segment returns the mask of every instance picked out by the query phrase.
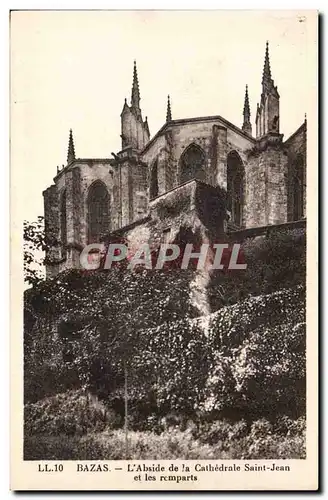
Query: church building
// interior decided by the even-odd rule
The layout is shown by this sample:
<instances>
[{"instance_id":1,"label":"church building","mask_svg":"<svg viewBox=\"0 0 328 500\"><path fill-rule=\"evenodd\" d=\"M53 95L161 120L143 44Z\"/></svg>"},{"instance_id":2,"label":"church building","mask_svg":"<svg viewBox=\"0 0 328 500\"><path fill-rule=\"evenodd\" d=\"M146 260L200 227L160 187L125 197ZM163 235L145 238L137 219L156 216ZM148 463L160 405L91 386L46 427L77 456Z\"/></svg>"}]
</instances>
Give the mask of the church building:
<instances>
[{"instance_id":1,"label":"church building","mask_svg":"<svg viewBox=\"0 0 328 500\"><path fill-rule=\"evenodd\" d=\"M78 158L75 151L72 129L69 134L67 165L57 172L52 185L43 192L44 200L46 238L53 243L46 256L46 270L48 278L65 269L80 267L79 257L82 249L89 243L105 241L111 234L123 235L132 245L147 242L155 246L160 242L192 241L196 233L205 241L212 242L226 234L246 229L281 224L304 219L306 208L306 119L286 141L280 131L280 95L271 74L268 43L267 42L262 79L262 91L256 111L254 131L252 126L248 90L246 86L241 126L233 124L219 115L174 120L168 96L165 124L151 138L147 120L142 114L136 62L134 63L131 102L125 99L121 114L121 150L107 158Z\"/></svg>"}]
</instances>

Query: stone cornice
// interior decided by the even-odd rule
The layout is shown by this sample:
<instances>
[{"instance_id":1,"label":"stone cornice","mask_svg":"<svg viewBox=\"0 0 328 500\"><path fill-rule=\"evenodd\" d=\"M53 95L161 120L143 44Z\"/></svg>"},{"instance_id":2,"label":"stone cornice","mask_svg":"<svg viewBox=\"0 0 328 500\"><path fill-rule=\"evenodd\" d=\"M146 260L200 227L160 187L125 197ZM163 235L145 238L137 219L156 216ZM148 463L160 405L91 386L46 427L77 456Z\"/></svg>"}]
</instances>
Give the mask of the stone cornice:
<instances>
[{"instance_id":1,"label":"stone cornice","mask_svg":"<svg viewBox=\"0 0 328 500\"><path fill-rule=\"evenodd\" d=\"M257 139L255 144L253 148L248 151L248 154L255 154L265 151L268 147L279 148L283 148L284 145L283 140L283 134L276 133L272 132L269 133Z\"/></svg>"},{"instance_id":2,"label":"stone cornice","mask_svg":"<svg viewBox=\"0 0 328 500\"><path fill-rule=\"evenodd\" d=\"M107 163L110 165L111 158L78 158L73 161L62 168L53 179L55 183L62 175L68 171L73 169L79 166L79 164L87 164L92 165L98 163Z\"/></svg>"}]
</instances>

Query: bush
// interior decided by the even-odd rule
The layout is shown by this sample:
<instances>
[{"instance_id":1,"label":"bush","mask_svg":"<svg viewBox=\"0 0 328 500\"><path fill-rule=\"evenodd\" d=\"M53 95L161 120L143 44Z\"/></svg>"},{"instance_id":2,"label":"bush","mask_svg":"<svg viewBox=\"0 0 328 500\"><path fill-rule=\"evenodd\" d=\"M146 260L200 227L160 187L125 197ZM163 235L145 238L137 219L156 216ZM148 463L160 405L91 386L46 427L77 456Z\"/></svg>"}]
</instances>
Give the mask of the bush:
<instances>
[{"instance_id":1,"label":"bush","mask_svg":"<svg viewBox=\"0 0 328 500\"><path fill-rule=\"evenodd\" d=\"M88 272L76 270L65 271L54 278L41 283L25 293L24 372L25 402L34 402L46 396L83 386L92 390L104 398L121 386L124 381L124 359L131 357L138 340L138 332L165 323L169 320L173 322L184 317L195 317L199 313L192 304L189 294L189 286L194 275L194 271L148 271L128 272L118 268L107 271Z\"/></svg>"},{"instance_id":2,"label":"bush","mask_svg":"<svg viewBox=\"0 0 328 500\"><path fill-rule=\"evenodd\" d=\"M231 305L250 296L255 296L272 293L282 288L292 288L298 285L305 286L306 278L306 233L305 229L281 230L269 233L269 237L260 237L253 239L246 239L241 245L241 252L247 265L246 270L229 270L223 271L217 270L212 272L210 282L208 286L208 293L212 311L215 311L226 305Z\"/></svg>"},{"instance_id":3,"label":"bush","mask_svg":"<svg viewBox=\"0 0 328 500\"><path fill-rule=\"evenodd\" d=\"M203 443L212 445L220 443L222 446L224 442L228 450L230 443L234 440L238 440L245 437L248 433L249 429L247 422L243 419L237 422L232 422L225 420L219 420L212 422L203 423L197 430L194 434L196 437L198 436L200 442Z\"/></svg>"},{"instance_id":4,"label":"bush","mask_svg":"<svg viewBox=\"0 0 328 500\"><path fill-rule=\"evenodd\" d=\"M217 352L213 370L208 377L207 386L207 397L204 401L203 407L204 411L237 418L242 415L249 419L255 419L261 416L269 416L274 417L280 414L286 414L294 418L304 414L306 405L306 387L305 324L284 323L270 328L263 325L251 332L247 338L237 347L227 347Z\"/></svg>"},{"instance_id":5,"label":"bush","mask_svg":"<svg viewBox=\"0 0 328 500\"><path fill-rule=\"evenodd\" d=\"M282 323L287 322L294 324L305 321L305 289L302 284L290 289L285 289L269 294L252 297L231 306L227 306L220 309L208 317L207 330L207 334L213 344L217 349L226 346L231 348L239 346L249 335L253 330L262 325L269 328L274 327Z\"/></svg>"},{"instance_id":6,"label":"bush","mask_svg":"<svg viewBox=\"0 0 328 500\"><path fill-rule=\"evenodd\" d=\"M25 385L29 390L26 394L33 394L33 382L42 380L44 393L50 392L40 375L50 373L58 378L53 387L60 389L60 380L65 384L64 373L71 376L66 380L67 388L71 388L78 383L97 395L123 419L124 413L124 395L125 365L128 381L130 426L136 430L149 429L148 417L155 414L159 418L173 411L194 418L198 411L205 411L217 418L225 415L231 417L256 419L271 413L283 413L295 418L304 412L305 400L305 329L304 288L300 286L293 289L284 290L260 297L253 297L232 306L227 306L205 318L183 319L173 322L166 322L154 328L143 329L120 335L102 328L102 320L98 326L88 324L77 338L69 342L73 362L65 364L61 352L63 341L56 342L44 334L34 340L26 350L27 354Z\"/></svg>"},{"instance_id":7,"label":"bush","mask_svg":"<svg viewBox=\"0 0 328 500\"><path fill-rule=\"evenodd\" d=\"M107 410L104 405L89 394L85 394L81 391L70 391L66 393L47 398L35 403L26 404L24 408L24 415L25 435L34 434L52 436L63 434L67 436L85 434L90 431L100 431L106 428L114 427L121 423L114 413Z\"/></svg>"},{"instance_id":8,"label":"bush","mask_svg":"<svg viewBox=\"0 0 328 500\"><path fill-rule=\"evenodd\" d=\"M29 314L37 318L44 317L57 322L63 314L66 318L70 315L78 322L86 323L91 320L105 321L107 330L114 329L127 324L131 321L131 328L137 330L159 325L167 321L173 321L185 317L197 317L199 313L189 299L189 286L195 274L193 270L144 270L128 271L118 268L108 270L86 271L74 269L60 273L55 278L49 279L30 289L25 292L25 304ZM26 318L26 331L31 322ZM133 318L128 317L133 313Z\"/></svg>"},{"instance_id":9,"label":"bush","mask_svg":"<svg viewBox=\"0 0 328 500\"><path fill-rule=\"evenodd\" d=\"M132 359L133 373L139 373L138 384L139 398L146 401L151 391L152 397L157 402L153 409L159 416L173 411L195 417L196 412L201 411L238 418L244 416L251 419L284 413L296 418L305 412L305 329L304 288L300 286L294 289L280 291L273 294L259 297L252 297L241 303L223 308L206 318L206 323L203 318L164 324L157 328L143 331L140 335L140 355ZM143 367L148 369L147 376L143 378Z\"/></svg>"},{"instance_id":10,"label":"bush","mask_svg":"<svg viewBox=\"0 0 328 500\"><path fill-rule=\"evenodd\" d=\"M85 436L59 436L55 437L37 436L26 436L24 442L24 460L120 460L124 459L137 460L169 460L180 459L191 460L200 459L207 460L230 459L296 459L305 458L305 430L302 428L297 435L280 434L271 432L272 426L269 422L261 420L254 423L247 431L245 422L230 424L226 422L214 422L206 435L204 432L201 438L195 438L190 428L183 432L177 428L169 430L158 435L151 432L130 432L128 436L128 453L126 457L125 434L120 430L98 433L91 433ZM302 427L296 420L295 427Z\"/></svg>"}]
</instances>

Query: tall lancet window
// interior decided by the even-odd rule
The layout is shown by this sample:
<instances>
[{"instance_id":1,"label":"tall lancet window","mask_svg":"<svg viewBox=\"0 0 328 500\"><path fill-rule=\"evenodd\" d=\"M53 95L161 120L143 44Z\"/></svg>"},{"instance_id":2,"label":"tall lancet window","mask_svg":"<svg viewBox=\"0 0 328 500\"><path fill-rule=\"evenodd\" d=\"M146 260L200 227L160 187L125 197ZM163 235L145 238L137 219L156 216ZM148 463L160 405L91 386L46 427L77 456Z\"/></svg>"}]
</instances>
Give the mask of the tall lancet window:
<instances>
[{"instance_id":1,"label":"tall lancet window","mask_svg":"<svg viewBox=\"0 0 328 500\"><path fill-rule=\"evenodd\" d=\"M61 252L62 258L66 258L67 254L67 222L66 201L66 190L64 189L61 195L60 202L60 234L61 248Z\"/></svg>"},{"instance_id":2,"label":"tall lancet window","mask_svg":"<svg viewBox=\"0 0 328 500\"><path fill-rule=\"evenodd\" d=\"M100 242L101 236L110 231L110 198L106 187L102 181L95 181L91 186L89 190L87 203L88 205L88 243Z\"/></svg>"},{"instance_id":3,"label":"tall lancet window","mask_svg":"<svg viewBox=\"0 0 328 500\"><path fill-rule=\"evenodd\" d=\"M302 155L298 155L298 156L294 164L293 191L294 198L293 211L293 220L300 220L304 215L304 160Z\"/></svg>"},{"instance_id":4,"label":"tall lancet window","mask_svg":"<svg viewBox=\"0 0 328 500\"><path fill-rule=\"evenodd\" d=\"M195 144L190 144L186 149L182 155L180 161L180 183L186 182L192 179L197 179L205 182L205 153L199 146Z\"/></svg>"},{"instance_id":5,"label":"tall lancet window","mask_svg":"<svg viewBox=\"0 0 328 500\"><path fill-rule=\"evenodd\" d=\"M159 191L158 180L158 161L156 160L152 167L151 171L150 186L150 199L152 199L158 196Z\"/></svg>"},{"instance_id":6,"label":"tall lancet window","mask_svg":"<svg viewBox=\"0 0 328 500\"><path fill-rule=\"evenodd\" d=\"M238 227L242 227L244 197L244 170L242 162L237 152L233 151L228 155L227 162L227 208L231 214L231 222Z\"/></svg>"}]
</instances>

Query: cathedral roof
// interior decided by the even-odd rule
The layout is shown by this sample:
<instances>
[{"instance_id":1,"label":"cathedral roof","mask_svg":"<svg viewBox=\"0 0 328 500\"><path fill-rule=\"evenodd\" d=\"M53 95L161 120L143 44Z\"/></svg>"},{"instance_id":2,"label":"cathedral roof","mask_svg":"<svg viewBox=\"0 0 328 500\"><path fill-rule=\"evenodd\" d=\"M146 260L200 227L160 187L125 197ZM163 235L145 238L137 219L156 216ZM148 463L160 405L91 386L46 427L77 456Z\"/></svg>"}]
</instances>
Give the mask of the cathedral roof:
<instances>
[{"instance_id":1,"label":"cathedral roof","mask_svg":"<svg viewBox=\"0 0 328 500\"><path fill-rule=\"evenodd\" d=\"M289 142L291 140L298 134L304 131L305 128L306 130L306 119L296 130L296 131L291 134L286 141L284 141L285 144Z\"/></svg>"},{"instance_id":2,"label":"cathedral roof","mask_svg":"<svg viewBox=\"0 0 328 500\"><path fill-rule=\"evenodd\" d=\"M94 164L106 164L110 165L112 160L112 158L98 158L94 157L96 158L75 158L71 163L64 166L61 170L57 171L57 175L52 179L55 181L62 176L63 173L65 173L70 170L75 168L77 166L82 163L91 165Z\"/></svg>"},{"instance_id":3,"label":"cathedral roof","mask_svg":"<svg viewBox=\"0 0 328 500\"><path fill-rule=\"evenodd\" d=\"M227 128L231 129L235 132L241 135L253 143L257 142L255 138L250 136L241 129L218 114L213 116L197 117L192 118L180 119L173 120L169 122L164 124L148 143L146 145L141 152L141 154L147 151L151 144L153 144L156 139L168 128L170 128L175 125L181 125L190 123L211 121L222 122L217 125L222 125Z\"/></svg>"}]
</instances>

